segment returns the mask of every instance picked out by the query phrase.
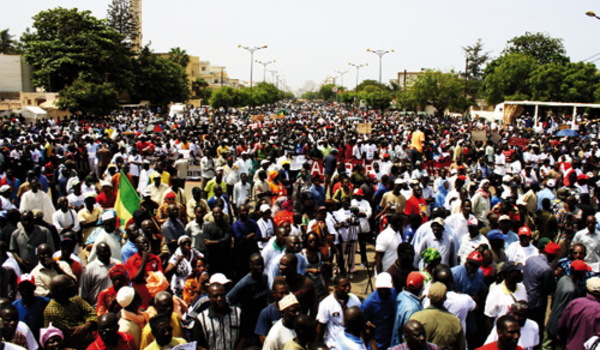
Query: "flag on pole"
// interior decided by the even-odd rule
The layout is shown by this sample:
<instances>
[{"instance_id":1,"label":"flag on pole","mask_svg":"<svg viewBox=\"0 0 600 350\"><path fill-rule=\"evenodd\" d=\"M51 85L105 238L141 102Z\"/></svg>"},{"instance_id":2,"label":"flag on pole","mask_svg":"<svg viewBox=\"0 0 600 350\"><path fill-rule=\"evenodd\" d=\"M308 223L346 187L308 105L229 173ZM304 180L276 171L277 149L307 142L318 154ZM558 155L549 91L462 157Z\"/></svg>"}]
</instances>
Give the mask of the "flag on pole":
<instances>
[{"instance_id":1,"label":"flag on pole","mask_svg":"<svg viewBox=\"0 0 600 350\"><path fill-rule=\"evenodd\" d=\"M125 226L132 217L133 212L139 208L140 198L138 194L134 188L125 174L121 170L121 175L119 183L119 186L115 203L115 207L119 221L121 227Z\"/></svg>"}]
</instances>

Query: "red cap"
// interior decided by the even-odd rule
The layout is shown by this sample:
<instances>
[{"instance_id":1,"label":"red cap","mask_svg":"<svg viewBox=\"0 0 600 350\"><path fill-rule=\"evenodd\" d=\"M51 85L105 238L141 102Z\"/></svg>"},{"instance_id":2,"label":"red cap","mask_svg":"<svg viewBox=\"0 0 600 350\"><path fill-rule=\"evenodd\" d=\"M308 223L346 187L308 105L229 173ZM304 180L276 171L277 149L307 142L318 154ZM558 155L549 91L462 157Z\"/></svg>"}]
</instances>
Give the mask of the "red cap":
<instances>
[{"instance_id":1,"label":"red cap","mask_svg":"<svg viewBox=\"0 0 600 350\"><path fill-rule=\"evenodd\" d=\"M582 260L576 259L578 260L574 260L571 264L571 268L576 271L592 271L591 267L588 265Z\"/></svg>"},{"instance_id":2,"label":"red cap","mask_svg":"<svg viewBox=\"0 0 600 350\"><path fill-rule=\"evenodd\" d=\"M176 194L174 192L170 192L165 195L165 199L174 199L176 198Z\"/></svg>"},{"instance_id":3,"label":"red cap","mask_svg":"<svg viewBox=\"0 0 600 350\"><path fill-rule=\"evenodd\" d=\"M587 180L590 178L587 175L582 173L583 174L578 175L577 180Z\"/></svg>"},{"instance_id":4,"label":"red cap","mask_svg":"<svg viewBox=\"0 0 600 350\"><path fill-rule=\"evenodd\" d=\"M377 179L376 178L376 175L371 173L370 175L370 179L373 180Z\"/></svg>"},{"instance_id":5,"label":"red cap","mask_svg":"<svg viewBox=\"0 0 600 350\"><path fill-rule=\"evenodd\" d=\"M390 158L390 155L386 153L383 155L383 158Z\"/></svg>"},{"instance_id":6,"label":"red cap","mask_svg":"<svg viewBox=\"0 0 600 350\"><path fill-rule=\"evenodd\" d=\"M467 260L469 260L473 262L478 264L482 264L483 260L483 256L482 255L479 251L475 250L469 254L467 258Z\"/></svg>"},{"instance_id":7,"label":"red cap","mask_svg":"<svg viewBox=\"0 0 600 350\"><path fill-rule=\"evenodd\" d=\"M531 236L531 231L528 227L524 226L518 230L518 234L519 236L522 235Z\"/></svg>"},{"instance_id":8,"label":"red cap","mask_svg":"<svg viewBox=\"0 0 600 350\"><path fill-rule=\"evenodd\" d=\"M549 254L553 255L557 255L560 253L561 249L560 245L557 244L553 242L549 242L546 246L544 251Z\"/></svg>"},{"instance_id":9,"label":"red cap","mask_svg":"<svg viewBox=\"0 0 600 350\"><path fill-rule=\"evenodd\" d=\"M22 275L18 277L17 284L18 285L19 285L24 282L28 282L34 285L35 287L35 279L33 275L29 274L22 274Z\"/></svg>"},{"instance_id":10,"label":"red cap","mask_svg":"<svg viewBox=\"0 0 600 350\"><path fill-rule=\"evenodd\" d=\"M422 287L424 283L425 278L423 274L419 272L415 271L414 271L410 273L409 274L407 278L407 287L414 290L414 289L418 289Z\"/></svg>"},{"instance_id":11,"label":"red cap","mask_svg":"<svg viewBox=\"0 0 600 350\"><path fill-rule=\"evenodd\" d=\"M354 195L363 196L364 196L364 193L362 189L358 188L359 189L355 189L353 193Z\"/></svg>"}]
</instances>

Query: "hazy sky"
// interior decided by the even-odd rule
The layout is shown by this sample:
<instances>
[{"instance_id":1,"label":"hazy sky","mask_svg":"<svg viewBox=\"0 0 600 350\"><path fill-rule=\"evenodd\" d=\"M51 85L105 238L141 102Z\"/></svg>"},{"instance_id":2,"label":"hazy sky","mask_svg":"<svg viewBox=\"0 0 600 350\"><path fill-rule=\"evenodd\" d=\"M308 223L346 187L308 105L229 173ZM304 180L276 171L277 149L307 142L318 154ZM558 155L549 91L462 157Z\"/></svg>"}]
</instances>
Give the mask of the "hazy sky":
<instances>
[{"instance_id":1,"label":"hazy sky","mask_svg":"<svg viewBox=\"0 0 600 350\"><path fill-rule=\"evenodd\" d=\"M143 39L155 52L164 52L176 46L215 65L225 65L230 77L249 81L250 69L250 56L247 51L237 48L238 44L249 46L269 45L267 49L257 51L254 58L262 61L277 60L268 68L281 71L291 89L299 89L311 80L318 86L329 75L335 75L334 71L349 71L344 77L344 85L351 88L355 86L356 70L347 63L368 63L370 66L360 69L360 79L378 79L378 57L365 49L396 49L383 58L383 80L388 81L405 69L412 71L424 68L464 70L463 46L470 45L482 37L486 50L496 57L509 39L527 32L545 32L554 37L563 38L568 55L575 61L584 60L600 51L600 21L586 16L585 11L592 10L600 14L600 2L589 1L541 0L502 1L482 0L415 0L411 1L391 0L360 1L356 0L227 0L206 1L200 0L143 0ZM57 7L88 9L97 17L105 17L110 0L30 0L22 2L13 2L0 13L0 29L9 28L11 33L19 35L33 23L31 17L41 10ZM254 64L254 81L261 81L263 77L263 66Z\"/></svg>"}]
</instances>

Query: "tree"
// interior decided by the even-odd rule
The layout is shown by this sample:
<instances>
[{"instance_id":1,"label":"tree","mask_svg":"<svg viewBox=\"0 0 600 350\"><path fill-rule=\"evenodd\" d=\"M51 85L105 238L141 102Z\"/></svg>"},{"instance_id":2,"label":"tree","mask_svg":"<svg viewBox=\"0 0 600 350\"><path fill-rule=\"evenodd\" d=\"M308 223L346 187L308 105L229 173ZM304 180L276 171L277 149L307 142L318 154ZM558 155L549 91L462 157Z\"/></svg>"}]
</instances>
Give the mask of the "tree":
<instances>
[{"instance_id":1,"label":"tree","mask_svg":"<svg viewBox=\"0 0 600 350\"><path fill-rule=\"evenodd\" d=\"M464 95L464 87L463 82L459 76L455 72L446 73L430 70L419 76L412 82L407 92L410 96L406 100L413 100L423 111L427 105L431 105L436 108L438 115L443 115L447 109L462 110L467 107L467 101Z\"/></svg>"},{"instance_id":2,"label":"tree","mask_svg":"<svg viewBox=\"0 0 600 350\"><path fill-rule=\"evenodd\" d=\"M249 89L245 88L241 89L234 89L228 86L224 86L214 91L210 99L210 104L212 108L223 108L227 109L232 108L243 106L248 106L250 103L250 94Z\"/></svg>"},{"instance_id":3,"label":"tree","mask_svg":"<svg viewBox=\"0 0 600 350\"><path fill-rule=\"evenodd\" d=\"M184 68L185 69L189 63L190 61L189 55L187 54L186 50L184 50L179 47L174 47L176 48L172 48L169 52L169 58L174 62L178 64Z\"/></svg>"},{"instance_id":4,"label":"tree","mask_svg":"<svg viewBox=\"0 0 600 350\"><path fill-rule=\"evenodd\" d=\"M122 43L123 35L105 25L104 21L98 19L92 16L90 11L79 11L75 9L59 8L42 11L34 16L33 31L27 30L22 36L25 60L33 66L33 85L45 87L47 91L60 90L72 84L76 79L81 78L90 83L113 82L117 89L124 90L129 87L131 66L131 52L127 46Z\"/></svg>"},{"instance_id":5,"label":"tree","mask_svg":"<svg viewBox=\"0 0 600 350\"><path fill-rule=\"evenodd\" d=\"M114 84L110 83L103 83L99 84L91 82L87 82L82 79L76 79L72 85L64 89L59 92L58 107L65 110L68 110L73 113L80 111L97 115L104 115L109 113L119 107L118 94Z\"/></svg>"},{"instance_id":6,"label":"tree","mask_svg":"<svg viewBox=\"0 0 600 350\"><path fill-rule=\"evenodd\" d=\"M9 34L9 29L5 29L0 32L0 53L9 55L21 53L18 47L18 42L12 38L15 36Z\"/></svg>"},{"instance_id":7,"label":"tree","mask_svg":"<svg viewBox=\"0 0 600 350\"><path fill-rule=\"evenodd\" d=\"M193 82L192 83L192 90L194 98L198 98L208 102L211 96L212 91L213 90L209 88L209 84L204 79L198 78Z\"/></svg>"},{"instance_id":8,"label":"tree","mask_svg":"<svg viewBox=\"0 0 600 350\"><path fill-rule=\"evenodd\" d=\"M137 29L135 24L133 18L131 11L131 5L129 0L112 0L107 11L106 21L107 19L107 25L114 29L119 33L123 35L125 39L130 39L133 32Z\"/></svg>"},{"instance_id":9,"label":"tree","mask_svg":"<svg viewBox=\"0 0 600 350\"><path fill-rule=\"evenodd\" d=\"M160 57L152 53L147 45L145 46L138 57L134 62L133 67L133 81L131 95L133 100L148 100L155 104L165 105L171 102L184 102L188 100L190 95L190 90L186 73L183 67L169 59Z\"/></svg>"},{"instance_id":10,"label":"tree","mask_svg":"<svg viewBox=\"0 0 600 350\"><path fill-rule=\"evenodd\" d=\"M600 86L600 76L596 73L597 69L593 63L582 63L584 62L570 63L564 64L552 63L539 66L532 72L529 80L531 87L531 96L532 100L547 101L575 102L584 103L592 103L596 101L596 97Z\"/></svg>"},{"instance_id":11,"label":"tree","mask_svg":"<svg viewBox=\"0 0 600 350\"><path fill-rule=\"evenodd\" d=\"M487 102L494 105L505 100L514 100L529 99L531 95L531 87L529 78L538 65L534 57L520 53L514 53L497 58L493 65L486 68L486 72L483 87L485 97Z\"/></svg>"},{"instance_id":12,"label":"tree","mask_svg":"<svg viewBox=\"0 0 600 350\"><path fill-rule=\"evenodd\" d=\"M506 47L503 51L504 55L519 53L525 54L535 58L538 64L557 63L561 63L561 64L569 62L569 59L566 55L566 51L563 44L563 39L553 38L545 33L533 33L527 32L523 35L515 37L508 41Z\"/></svg>"},{"instance_id":13,"label":"tree","mask_svg":"<svg viewBox=\"0 0 600 350\"><path fill-rule=\"evenodd\" d=\"M485 65L489 59L489 52L483 52L483 45L482 40L480 37L475 44L468 46L462 48L468 61L466 73L469 79L473 79L477 80L482 78L483 73L483 69Z\"/></svg>"},{"instance_id":14,"label":"tree","mask_svg":"<svg viewBox=\"0 0 600 350\"><path fill-rule=\"evenodd\" d=\"M365 100L368 106L369 106L373 109L385 110L390 108L390 104L393 98L388 91L383 91L369 92L367 93L363 91L358 96Z\"/></svg>"},{"instance_id":15,"label":"tree","mask_svg":"<svg viewBox=\"0 0 600 350\"><path fill-rule=\"evenodd\" d=\"M301 99L312 100L318 99L317 92L309 91L306 92L301 95Z\"/></svg>"},{"instance_id":16,"label":"tree","mask_svg":"<svg viewBox=\"0 0 600 350\"><path fill-rule=\"evenodd\" d=\"M319 99L328 100L333 100L336 98L337 88L335 84L325 84L320 87L318 92L317 94Z\"/></svg>"},{"instance_id":17,"label":"tree","mask_svg":"<svg viewBox=\"0 0 600 350\"><path fill-rule=\"evenodd\" d=\"M375 80L370 80L366 79L368 80L364 80L359 84L355 87L354 91L356 92L360 92L366 89L369 91L387 90L388 88L387 86L383 84L379 84L379 82Z\"/></svg>"}]
</instances>

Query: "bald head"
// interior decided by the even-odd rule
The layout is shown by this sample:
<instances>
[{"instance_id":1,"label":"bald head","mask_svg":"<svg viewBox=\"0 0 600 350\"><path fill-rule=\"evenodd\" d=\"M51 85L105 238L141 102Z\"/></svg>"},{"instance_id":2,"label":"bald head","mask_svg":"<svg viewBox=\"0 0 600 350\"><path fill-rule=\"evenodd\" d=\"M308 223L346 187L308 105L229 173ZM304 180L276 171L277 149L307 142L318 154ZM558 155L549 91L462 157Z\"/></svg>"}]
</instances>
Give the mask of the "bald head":
<instances>
[{"instance_id":1,"label":"bald head","mask_svg":"<svg viewBox=\"0 0 600 350\"><path fill-rule=\"evenodd\" d=\"M117 317L114 313L109 312L100 316L98 320L98 325L99 329L113 328L117 326L118 322L118 318Z\"/></svg>"},{"instance_id":2,"label":"bald head","mask_svg":"<svg viewBox=\"0 0 600 350\"><path fill-rule=\"evenodd\" d=\"M355 306L345 309L344 316L344 323L348 332L355 335L359 334L363 331L364 327L363 313L359 307Z\"/></svg>"}]
</instances>

